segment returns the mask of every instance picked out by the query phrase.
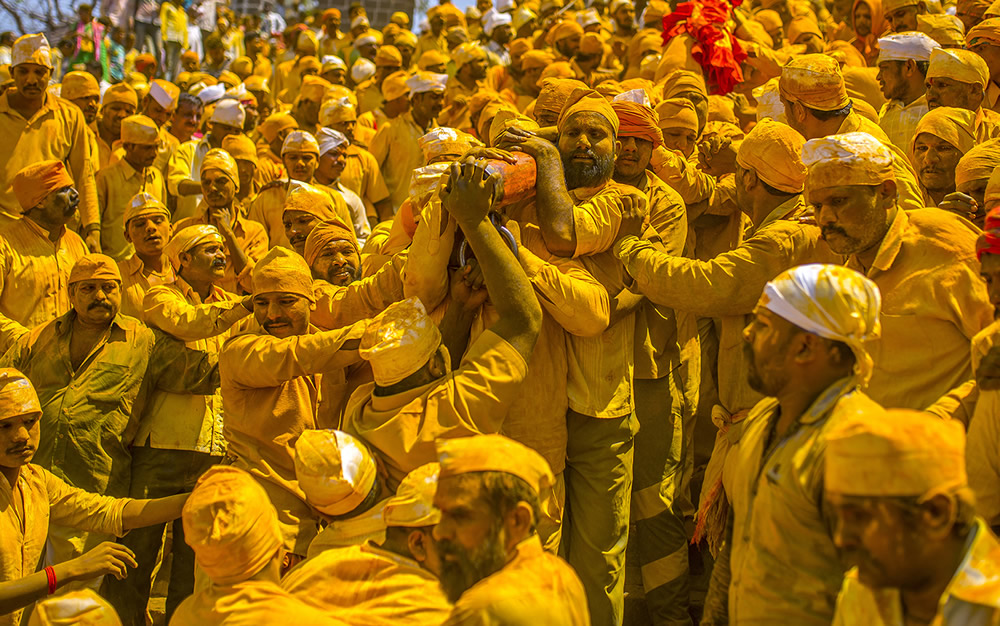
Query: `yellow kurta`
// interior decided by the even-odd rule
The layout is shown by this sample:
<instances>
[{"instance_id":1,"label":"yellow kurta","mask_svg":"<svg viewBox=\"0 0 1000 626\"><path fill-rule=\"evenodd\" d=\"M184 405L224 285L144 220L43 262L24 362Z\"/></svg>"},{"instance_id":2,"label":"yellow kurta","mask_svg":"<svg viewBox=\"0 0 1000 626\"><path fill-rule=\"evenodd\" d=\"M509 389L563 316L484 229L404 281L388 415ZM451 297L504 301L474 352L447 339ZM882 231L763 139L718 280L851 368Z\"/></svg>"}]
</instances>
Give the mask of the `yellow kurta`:
<instances>
[{"instance_id":1,"label":"yellow kurta","mask_svg":"<svg viewBox=\"0 0 1000 626\"><path fill-rule=\"evenodd\" d=\"M0 351L6 351L14 341L35 327L52 320L71 309L68 293L68 280L72 266L88 252L83 240L75 233L65 229L55 242L49 239L49 234L33 221L25 217L0 227Z\"/></svg>"},{"instance_id":2,"label":"yellow kurta","mask_svg":"<svg viewBox=\"0 0 1000 626\"><path fill-rule=\"evenodd\" d=\"M143 303L144 311L143 320L151 327L156 328L186 343L188 347L217 355L231 332L231 328L251 313L242 303L240 298L215 286L205 301L180 276L173 284L155 287L148 292ZM139 444L158 449L190 450L221 457L225 452L225 442L223 438L223 412L221 392L208 395L178 394L158 390L153 393L140 421L140 426L135 438Z\"/></svg>"},{"instance_id":3,"label":"yellow kurta","mask_svg":"<svg viewBox=\"0 0 1000 626\"><path fill-rule=\"evenodd\" d=\"M286 235L283 220L284 206L291 186L289 181L278 181L260 191L247 208L246 218L264 226L268 237L269 247L280 246L291 249L291 245ZM330 196L336 216L341 219L345 225L353 225L354 221L342 195L326 186L311 182L313 186L326 192Z\"/></svg>"},{"instance_id":4,"label":"yellow kurta","mask_svg":"<svg viewBox=\"0 0 1000 626\"><path fill-rule=\"evenodd\" d=\"M394 210L395 212L408 197L410 180L414 169L424 166L424 159L418 141L426 132L414 122L411 112L407 112L395 118L390 124L379 129L371 143L370 150L384 178Z\"/></svg>"},{"instance_id":5,"label":"yellow kurta","mask_svg":"<svg viewBox=\"0 0 1000 626\"><path fill-rule=\"evenodd\" d=\"M832 619L836 592L840 585L843 570L831 536L832 514L823 507L823 462L826 435L844 420L879 412L881 408L857 388L854 378L844 378L826 389L780 439L765 447L780 408L774 398L764 399L753 408L746 420L741 437L730 453L725 468L724 483L732 505L733 525L730 566L729 615L731 624L793 624L797 626L827 626Z\"/></svg>"},{"instance_id":6,"label":"yellow kurta","mask_svg":"<svg viewBox=\"0 0 1000 626\"><path fill-rule=\"evenodd\" d=\"M122 296L120 310L122 314L143 320L143 300L149 289L155 286L169 284L175 281L175 277L172 265L165 255L162 258L163 272L146 271L142 260L133 254L118 263L119 270L122 276Z\"/></svg>"},{"instance_id":7,"label":"yellow kurta","mask_svg":"<svg viewBox=\"0 0 1000 626\"><path fill-rule=\"evenodd\" d=\"M360 438L381 455L388 473L390 487L394 489L409 472L436 459L434 440L498 432L511 403L520 391L520 384L526 375L527 365L523 357L506 341L491 331L485 331L471 346L458 368L442 379L391 396L373 396L374 382L358 387L350 399L344 421L344 430Z\"/></svg>"},{"instance_id":8,"label":"yellow kurta","mask_svg":"<svg viewBox=\"0 0 1000 626\"><path fill-rule=\"evenodd\" d=\"M45 547L49 523L116 536L123 536L122 511L130 500L113 498L90 493L69 485L45 469L35 464L28 464L21 467L18 478L13 487L4 479L0 479L0 582L10 582L30 575L35 572ZM0 617L0 626L16 626L20 624L21 610Z\"/></svg>"},{"instance_id":9,"label":"yellow kurta","mask_svg":"<svg viewBox=\"0 0 1000 626\"><path fill-rule=\"evenodd\" d=\"M273 582L251 580L231 585L214 585L187 598L178 606L170 621L171 626L261 626L267 624L295 624L301 626L346 626L346 623L329 616L324 612L316 609L293 597Z\"/></svg>"},{"instance_id":10,"label":"yellow kurta","mask_svg":"<svg viewBox=\"0 0 1000 626\"><path fill-rule=\"evenodd\" d=\"M353 144L348 147L344 158L345 162L344 169L338 181L359 196L365 204L366 209L369 215L375 215L374 205L389 197L389 190L375 157L367 150Z\"/></svg>"},{"instance_id":11,"label":"yellow kurta","mask_svg":"<svg viewBox=\"0 0 1000 626\"><path fill-rule=\"evenodd\" d=\"M926 99L926 94L921 96L906 106L899 100L890 100L883 105L879 114L879 125L896 147L905 152L909 151L918 122L929 109Z\"/></svg>"},{"instance_id":12,"label":"yellow kurta","mask_svg":"<svg viewBox=\"0 0 1000 626\"><path fill-rule=\"evenodd\" d=\"M178 187L180 183L186 180L200 181L200 172L202 160L211 148L206 138L199 139L193 139L178 145L171 155L165 169L167 190L176 200L176 207L173 213L173 221L179 221L197 214L197 208L202 198L201 193L184 196L178 195ZM179 232L175 227L174 232Z\"/></svg>"},{"instance_id":13,"label":"yellow kurta","mask_svg":"<svg viewBox=\"0 0 1000 626\"><path fill-rule=\"evenodd\" d=\"M218 283L219 287L231 293L252 293L252 284L250 275L254 264L267 253L269 248L266 229L262 225L252 220L242 217L238 208L234 208L233 213L235 217L232 223L232 227L237 243L248 259L248 263L240 274L236 274L234 266L231 261L227 263L224 279ZM183 219L174 224L173 231L178 232L191 225L204 225L209 223L207 206L203 202L198 208L196 216Z\"/></svg>"},{"instance_id":14,"label":"yellow kurta","mask_svg":"<svg viewBox=\"0 0 1000 626\"><path fill-rule=\"evenodd\" d=\"M497 572L478 582L462 594L446 622L445 626L489 626L499 624L544 624L548 626L589 626L591 622L582 583L570 566L559 557L544 552L538 536L534 535L517 544L513 558Z\"/></svg>"},{"instance_id":15,"label":"yellow kurta","mask_svg":"<svg viewBox=\"0 0 1000 626\"><path fill-rule=\"evenodd\" d=\"M939 600L937 615L931 623L935 626L994 626L1000 622L1000 592L995 573L1000 543L983 518L977 518L967 545L962 563ZM860 582L856 568L846 573L837 603L833 626L905 626L906 622L901 595L898 589L890 588L874 590Z\"/></svg>"},{"instance_id":16,"label":"yellow kurta","mask_svg":"<svg viewBox=\"0 0 1000 626\"><path fill-rule=\"evenodd\" d=\"M311 333L281 339L265 334L246 333L232 338L225 344L220 354L221 389L226 417L223 431L229 447L229 456L235 459L235 464L253 474L272 498L285 539L285 548L294 554L305 555L309 544L317 532L316 517L306 503L305 495L298 486L294 465L294 445L303 430L317 428L316 411L322 374L339 371L361 359L356 350L342 350L343 343L362 337L366 325L362 323L350 327L331 331L319 331L313 328Z\"/></svg>"},{"instance_id":17,"label":"yellow kurta","mask_svg":"<svg viewBox=\"0 0 1000 626\"><path fill-rule=\"evenodd\" d=\"M387 551L369 541L362 545L325 551L303 563L285 576L281 583L283 589L303 601L329 613L350 621L352 615L367 624L421 626L439 626L447 617L452 607L444 595L437 578L413 559Z\"/></svg>"},{"instance_id":18,"label":"yellow kurta","mask_svg":"<svg viewBox=\"0 0 1000 626\"><path fill-rule=\"evenodd\" d=\"M972 378L969 346L973 337L992 322L994 313L981 278L975 248L978 231L972 224L950 213L935 208L907 212L898 210L880 246L872 268L865 270L854 256L848 258L846 266L866 275L877 284L882 294L881 324L883 336L870 347L874 369L868 389L872 399L887 407L923 410L951 390Z\"/></svg>"},{"instance_id":19,"label":"yellow kurta","mask_svg":"<svg viewBox=\"0 0 1000 626\"><path fill-rule=\"evenodd\" d=\"M65 163L80 196L79 210L81 225L85 227L99 222L95 177L87 134L88 130L82 112L74 104L46 93L43 105L30 120L26 120L9 106L8 92L0 95L0 137L5 138L0 144L0 182L0 221L7 222L17 219L23 212L15 197L10 184L17 172L27 166L43 160L58 160Z\"/></svg>"},{"instance_id":20,"label":"yellow kurta","mask_svg":"<svg viewBox=\"0 0 1000 626\"><path fill-rule=\"evenodd\" d=\"M125 239L124 215L132 197L142 191L150 194L165 204L167 200L165 183L161 172L153 166L140 171L135 169L125 158L102 170L97 175L97 189L101 218L101 244L103 253L119 261L124 259L134 252L134 245Z\"/></svg>"}]
</instances>

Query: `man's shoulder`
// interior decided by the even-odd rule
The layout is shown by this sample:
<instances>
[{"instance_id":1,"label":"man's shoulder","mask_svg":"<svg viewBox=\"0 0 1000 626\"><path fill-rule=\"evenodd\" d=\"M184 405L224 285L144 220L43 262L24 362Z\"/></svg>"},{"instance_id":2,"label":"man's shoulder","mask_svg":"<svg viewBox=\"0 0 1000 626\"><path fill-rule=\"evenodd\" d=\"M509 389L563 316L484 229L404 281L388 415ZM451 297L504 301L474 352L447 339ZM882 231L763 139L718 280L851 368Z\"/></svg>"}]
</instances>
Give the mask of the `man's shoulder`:
<instances>
[{"instance_id":1,"label":"man's shoulder","mask_svg":"<svg viewBox=\"0 0 1000 626\"><path fill-rule=\"evenodd\" d=\"M946 251L950 256L960 252L960 257L973 257L975 253L975 243L979 235L979 230L969 221L950 212L935 208L925 208L906 212L909 222L909 226L904 234L904 238L917 245L928 248L936 248Z\"/></svg>"}]
</instances>

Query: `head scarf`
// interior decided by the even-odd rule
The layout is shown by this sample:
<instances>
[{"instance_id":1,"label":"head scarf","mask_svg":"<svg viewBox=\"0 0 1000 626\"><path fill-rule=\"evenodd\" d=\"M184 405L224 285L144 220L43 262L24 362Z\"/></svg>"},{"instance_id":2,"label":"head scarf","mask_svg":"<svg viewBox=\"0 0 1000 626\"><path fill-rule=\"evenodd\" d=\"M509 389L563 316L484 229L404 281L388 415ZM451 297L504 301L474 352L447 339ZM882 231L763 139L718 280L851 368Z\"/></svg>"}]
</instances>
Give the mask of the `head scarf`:
<instances>
[{"instance_id":1,"label":"head scarf","mask_svg":"<svg viewBox=\"0 0 1000 626\"><path fill-rule=\"evenodd\" d=\"M865 344L879 337L881 330L880 320L881 294L876 284L861 274L843 266L826 264L807 264L788 269L766 284L760 302L765 308L801 329L827 339L843 342L849 346L856 358L855 373L862 389L871 377L873 362Z\"/></svg>"},{"instance_id":2,"label":"head scarf","mask_svg":"<svg viewBox=\"0 0 1000 626\"><path fill-rule=\"evenodd\" d=\"M854 132L809 140L802 147L802 162L808 169L806 188L820 189L839 186L858 185L877 186L888 180L896 181L893 166L893 153L883 144L871 135L861 132Z\"/></svg>"},{"instance_id":3,"label":"head scarf","mask_svg":"<svg viewBox=\"0 0 1000 626\"><path fill-rule=\"evenodd\" d=\"M232 180L238 192L240 184L237 164L231 155L223 149L210 149L203 158L200 170L200 176L203 180L205 175L209 170L216 169Z\"/></svg>"},{"instance_id":4,"label":"head scarf","mask_svg":"<svg viewBox=\"0 0 1000 626\"><path fill-rule=\"evenodd\" d=\"M254 265L252 272L253 294L278 293L288 293L301 296L315 303L315 297L312 286L311 270L302 257L294 252L284 247L277 246L272 249Z\"/></svg>"},{"instance_id":5,"label":"head scarf","mask_svg":"<svg viewBox=\"0 0 1000 626\"><path fill-rule=\"evenodd\" d=\"M830 430L826 437L824 472L824 489L834 493L865 497L920 497L922 502L937 494L952 494L968 488L965 457L966 439L962 425L954 420L944 420L925 412L903 409L891 409L875 415L859 413L853 414Z\"/></svg>"},{"instance_id":6,"label":"head scarf","mask_svg":"<svg viewBox=\"0 0 1000 626\"><path fill-rule=\"evenodd\" d=\"M84 626L121 626L122 622L115 610L108 601L96 594L93 590L86 589L78 591L73 591L57 596L47 598L36 603L27 626L66 626L70 624Z\"/></svg>"},{"instance_id":7,"label":"head scarf","mask_svg":"<svg viewBox=\"0 0 1000 626\"><path fill-rule=\"evenodd\" d=\"M36 414L41 414L40 403L35 390L29 379L16 369L12 368L0 368L0 420L23 415Z\"/></svg>"},{"instance_id":8,"label":"head scarf","mask_svg":"<svg viewBox=\"0 0 1000 626\"><path fill-rule=\"evenodd\" d=\"M605 118L613 128L613 135L617 136L619 131L619 118L607 100L597 92L590 89L579 89L570 94L560 114L557 127L561 132L569 118L576 114L586 112L595 113Z\"/></svg>"},{"instance_id":9,"label":"head scarf","mask_svg":"<svg viewBox=\"0 0 1000 626\"><path fill-rule=\"evenodd\" d=\"M71 285L84 280L113 280L121 282L121 275L117 264L112 258L102 254L91 253L83 256L73 265L67 284Z\"/></svg>"},{"instance_id":10,"label":"head scarf","mask_svg":"<svg viewBox=\"0 0 1000 626\"><path fill-rule=\"evenodd\" d=\"M180 255L189 251L202 244L212 242L222 244L224 240L216 227L212 225L192 225L184 228L173 235L164 250L173 267L179 270L181 266Z\"/></svg>"},{"instance_id":11,"label":"head scarf","mask_svg":"<svg viewBox=\"0 0 1000 626\"><path fill-rule=\"evenodd\" d=\"M422 368L441 345L441 334L437 326L429 316L420 300L416 298L410 298L392 304L373 319L361 340L360 355L371 364L376 384L383 388L399 382Z\"/></svg>"},{"instance_id":12,"label":"head scarf","mask_svg":"<svg viewBox=\"0 0 1000 626\"><path fill-rule=\"evenodd\" d=\"M956 169L955 178L956 185L962 185L968 182L976 180L989 179L996 168L1000 167L1000 139L993 139L973 147L961 158Z\"/></svg>"},{"instance_id":13,"label":"head scarf","mask_svg":"<svg viewBox=\"0 0 1000 626\"><path fill-rule=\"evenodd\" d=\"M968 50L938 48L932 52L926 78L929 79L938 77L947 78L964 83L977 84L984 88L990 83L990 70L985 61L977 54Z\"/></svg>"},{"instance_id":14,"label":"head scarf","mask_svg":"<svg viewBox=\"0 0 1000 626\"><path fill-rule=\"evenodd\" d=\"M829 56L821 54L808 54L793 58L783 69L779 81L779 89L782 96L790 102L800 102L806 107L821 111L835 111L845 108L849 102L845 84L838 63Z\"/></svg>"},{"instance_id":15,"label":"head scarf","mask_svg":"<svg viewBox=\"0 0 1000 626\"><path fill-rule=\"evenodd\" d=\"M261 571L282 547L282 535L275 510L266 492L250 474L234 467L216 465L202 475L184 506L182 517L185 541L193 549L198 564L215 584L231 585L248 579Z\"/></svg>"},{"instance_id":16,"label":"head scarf","mask_svg":"<svg viewBox=\"0 0 1000 626\"><path fill-rule=\"evenodd\" d=\"M924 133L933 135L947 142L964 154L968 152L976 143L974 124L975 124L975 113L969 110L950 107L939 107L928 111L918 122L914 132L910 147L910 158L914 161L914 148L918 137Z\"/></svg>"},{"instance_id":17,"label":"head scarf","mask_svg":"<svg viewBox=\"0 0 1000 626\"><path fill-rule=\"evenodd\" d=\"M663 144L662 133L658 125L658 117L654 110L648 106L634 102L626 101L613 101L611 106L619 118L619 138L634 137L651 142L655 148Z\"/></svg>"},{"instance_id":18,"label":"head scarf","mask_svg":"<svg viewBox=\"0 0 1000 626\"><path fill-rule=\"evenodd\" d=\"M136 218L154 215L163 215L169 222L170 212L162 202L154 196L146 192L139 192L131 198L125 209L123 220L123 224L127 227L129 222Z\"/></svg>"},{"instance_id":19,"label":"head scarf","mask_svg":"<svg viewBox=\"0 0 1000 626\"><path fill-rule=\"evenodd\" d=\"M18 171L12 182L13 191L23 211L27 211L37 206L52 193L75 184L62 162L54 160L38 161Z\"/></svg>"},{"instance_id":20,"label":"head scarf","mask_svg":"<svg viewBox=\"0 0 1000 626\"><path fill-rule=\"evenodd\" d=\"M296 441L294 462L296 478L310 505L325 515L339 516L351 513L366 499L374 486L377 473L375 460L366 445L351 435L337 430L304 430Z\"/></svg>"},{"instance_id":21,"label":"head scarf","mask_svg":"<svg viewBox=\"0 0 1000 626\"><path fill-rule=\"evenodd\" d=\"M753 171L762 180L773 188L789 193L802 193L806 177L806 169L801 160L801 151L806 139L788 125L767 119L758 123L746 136L738 150L736 159L738 164L745 169Z\"/></svg>"},{"instance_id":22,"label":"head scarf","mask_svg":"<svg viewBox=\"0 0 1000 626\"><path fill-rule=\"evenodd\" d=\"M344 223L336 216L316 225L306 238L303 255L310 268L319 257L323 250L329 245L337 241L349 241L354 247L356 252L360 252L354 229Z\"/></svg>"}]
</instances>

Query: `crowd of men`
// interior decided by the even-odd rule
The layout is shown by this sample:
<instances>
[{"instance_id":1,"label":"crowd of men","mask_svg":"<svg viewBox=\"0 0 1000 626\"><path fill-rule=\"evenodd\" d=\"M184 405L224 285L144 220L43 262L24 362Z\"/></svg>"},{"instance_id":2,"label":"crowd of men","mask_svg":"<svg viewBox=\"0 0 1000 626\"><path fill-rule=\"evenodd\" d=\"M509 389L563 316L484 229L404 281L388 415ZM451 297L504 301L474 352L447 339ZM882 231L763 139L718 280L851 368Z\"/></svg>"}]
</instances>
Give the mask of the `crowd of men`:
<instances>
[{"instance_id":1,"label":"crowd of men","mask_svg":"<svg viewBox=\"0 0 1000 626\"><path fill-rule=\"evenodd\" d=\"M465 12L442 0L415 29L401 12L376 31L361 6L315 12L238 16L213 1L218 26L192 47L183 1L115 9L114 28L139 32L112 54L89 5L81 8L76 43L52 50L44 33L0 42L0 262L0 624L146 624L164 618L169 624L506 625L997 625L1000 612L1000 287L1000 0L868 0L646 1L481 0Z\"/></svg>"}]
</instances>

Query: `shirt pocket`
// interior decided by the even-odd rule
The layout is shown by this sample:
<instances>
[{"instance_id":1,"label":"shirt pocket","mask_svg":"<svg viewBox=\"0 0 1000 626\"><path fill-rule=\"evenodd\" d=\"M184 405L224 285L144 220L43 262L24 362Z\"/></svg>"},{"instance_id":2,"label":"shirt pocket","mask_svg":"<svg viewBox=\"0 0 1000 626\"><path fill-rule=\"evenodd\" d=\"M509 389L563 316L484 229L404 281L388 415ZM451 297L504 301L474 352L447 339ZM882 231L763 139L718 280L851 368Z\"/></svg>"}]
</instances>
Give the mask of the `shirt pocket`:
<instances>
[{"instance_id":1,"label":"shirt pocket","mask_svg":"<svg viewBox=\"0 0 1000 626\"><path fill-rule=\"evenodd\" d=\"M139 386L139 373L134 371L132 367L125 365L109 363L94 363L89 366L85 388L85 394L89 402L99 411L120 411L129 414Z\"/></svg>"}]
</instances>

